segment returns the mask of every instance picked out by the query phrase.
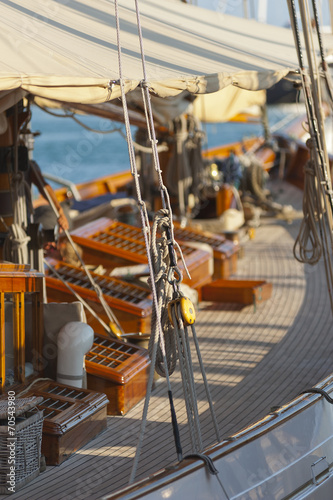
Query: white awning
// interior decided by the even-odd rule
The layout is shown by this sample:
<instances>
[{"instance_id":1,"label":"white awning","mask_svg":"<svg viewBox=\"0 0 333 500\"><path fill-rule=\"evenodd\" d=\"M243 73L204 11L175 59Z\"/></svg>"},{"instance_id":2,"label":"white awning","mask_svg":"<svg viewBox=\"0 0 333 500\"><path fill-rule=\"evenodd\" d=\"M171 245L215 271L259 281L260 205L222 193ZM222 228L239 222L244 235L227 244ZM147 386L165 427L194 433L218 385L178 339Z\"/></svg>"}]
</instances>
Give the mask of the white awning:
<instances>
[{"instance_id":1,"label":"white awning","mask_svg":"<svg viewBox=\"0 0 333 500\"><path fill-rule=\"evenodd\" d=\"M106 0L49 0L2 0L0 6L0 91L15 91L17 95L27 92L38 96L67 102L100 103L119 97L117 39L115 24L114 2ZM139 0L148 83L151 91L162 97L173 96L185 90L195 94L214 92L231 84L247 90L255 90L268 88L290 72L299 68L291 30L226 15L176 1L154 2L150 0ZM120 0L119 6L122 54L122 69L127 91L135 89L143 78L134 1Z\"/></svg>"},{"instance_id":2,"label":"white awning","mask_svg":"<svg viewBox=\"0 0 333 500\"><path fill-rule=\"evenodd\" d=\"M253 114L257 116L261 116L260 107L266 103L266 91L264 90L253 92L231 86L229 86L221 90L212 94L206 94L198 96L193 103L193 115L197 117L201 122L213 122L229 121L235 117L238 114L247 110L250 115Z\"/></svg>"}]
</instances>

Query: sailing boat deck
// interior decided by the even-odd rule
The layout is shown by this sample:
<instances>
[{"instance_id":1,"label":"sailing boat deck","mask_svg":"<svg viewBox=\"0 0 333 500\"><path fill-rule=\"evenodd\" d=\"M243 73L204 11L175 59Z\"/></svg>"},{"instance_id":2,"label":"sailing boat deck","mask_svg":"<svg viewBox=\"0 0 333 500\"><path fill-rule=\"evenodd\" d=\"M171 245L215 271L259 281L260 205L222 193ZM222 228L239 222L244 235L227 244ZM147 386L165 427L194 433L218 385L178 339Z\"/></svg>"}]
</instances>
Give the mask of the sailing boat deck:
<instances>
[{"instance_id":1,"label":"sailing boat deck","mask_svg":"<svg viewBox=\"0 0 333 500\"><path fill-rule=\"evenodd\" d=\"M256 232L256 239L245 243L244 258L239 260L237 276L241 279L265 279L273 284L273 294L271 299L258 305L255 312L253 306L242 308L229 304L202 303L197 315L196 328L209 382L221 435L225 438L267 414L272 407L289 401L303 390L313 386L332 372L331 313L323 262L311 269L296 262L291 251L300 221L296 219L290 224L283 220L266 218ZM139 403L123 417L108 416L108 429L81 449L59 467L50 467L23 490L13 495L13 499L51 500L98 499L126 484L129 476L139 432L143 403ZM143 477L176 460L169 415L166 406L167 391L165 381L160 379L156 385L151 400L145 437L137 478ZM197 394L204 445L209 445L216 441L197 364L194 366L197 382ZM172 377L174 395L184 454L189 453L189 436L186 431L185 414L180 381L180 375L177 371ZM284 186L283 197L296 208L300 208L301 192L290 186Z\"/></svg>"}]
</instances>

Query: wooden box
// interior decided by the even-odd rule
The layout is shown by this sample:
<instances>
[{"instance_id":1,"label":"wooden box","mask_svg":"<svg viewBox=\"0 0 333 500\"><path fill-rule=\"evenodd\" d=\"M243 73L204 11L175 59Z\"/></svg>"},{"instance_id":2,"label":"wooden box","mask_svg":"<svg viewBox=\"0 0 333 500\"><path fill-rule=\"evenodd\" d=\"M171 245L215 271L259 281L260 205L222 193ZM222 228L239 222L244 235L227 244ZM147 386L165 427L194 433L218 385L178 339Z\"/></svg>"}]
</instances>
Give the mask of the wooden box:
<instances>
[{"instance_id":1,"label":"wooden box","mask_svg":"<svg viewBox=\"0 0 333 500\"><path fill-rule=\"evenodd\" d=\"M104 217L75 230L71 233L72 239L83 249L83 260L88 264L102 264L109 272L116 267L126 266L136 264L147 264L147 253L141 228L140 228ZM190 280L184 270L181 260L179 260L179 267L183 273L183 283L184 283L196 289L211 281L210 265L210 253L201 249L186 245L183 241L180 245L186 264L191 276Z\"/></svg>"},{"instance_id":2,"label":"wooden box","mask_svg":"<svg viewBox=\"0 0 333 500\"><path fill-rule=\"evenodd\" d=\"M104 298L115 314L125 333L150 333L152 306L151 295L150 290L112 277L91 273L95 281L102 291ZM74 267L59 261L52 261L52 264L58 273L70 286L75 292L79 294L100 317L108 324L109 320L86 274L83 269ZM48 274L46 277L47 294L49 301L60 302L72 302L78 300L66 286L62 281ZM89 311L86 311L87 319L87 323L98 333L104 333L104 328Z\"/></svg>"},{"instance_id":3,"label":"wooden box","mask_svg":"<svg viewBox=\"0 0 333 500\"><path fill-rule=\"evenodd\" d=\"M80 389L62 384L52 381L41 381L35 383L27 395L43 397L43 401L36 407L40 410L43 410L44 418L42 437L42 452L45 456L47 465L59 465L98 434L107 428L107 417L106 406L108 402L106 395L86 389Z\"/></svg>"},{"instance_id":4,"label":"wooden box","mask_svg":"<svg viewBox=\"0 0 333 500\"><path fill-rule=\"evenodd\" d=\"M124 415L136 404L145 397L149 373L150 360L146 350L137 346L117 340L110 339L100 335L96 335L94 341L92 349L86 354L85 363L87 375L87 386L91 389L104 392L107 396L109 400L107 411L108 415Z\"/></svg>"},{"instance_id":5,"label":"wooden box","mask_svg":"<svg viewBox=\"0 0 333 500\"><path fill-rule=\"evenodd\" d=\"M255 305L261 301L269 299L272 293L272 284L265 281L249 280L227 280L219 279L202 288L202 300L229 303L236 303L244 305L254 304Z\"/></svg>"},{"instance_id":6,"label":"wooden box","mask_svg":"<svg viewBox=\"0 0 333 500\"><path fill-rule=\"evenodd\" d=\"M174 232L176 240L193 243L206 244L212 248L214 260L214 270L213 279L226 278L233 274L237 271L237 262L238 258L239 244L227 240L225 236L206 231L202 231L191 227L189 228L182 228L176 221L174 224Z\"/></svg>"}]
</instances>

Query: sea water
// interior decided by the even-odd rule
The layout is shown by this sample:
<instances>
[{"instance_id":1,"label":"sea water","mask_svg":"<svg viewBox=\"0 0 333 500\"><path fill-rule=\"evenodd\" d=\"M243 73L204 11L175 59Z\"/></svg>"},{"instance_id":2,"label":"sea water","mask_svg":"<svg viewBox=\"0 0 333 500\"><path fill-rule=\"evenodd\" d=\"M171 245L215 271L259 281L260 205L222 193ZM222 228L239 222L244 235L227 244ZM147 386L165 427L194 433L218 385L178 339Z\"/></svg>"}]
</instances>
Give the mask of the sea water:
<instances>
[{"instance_id":1,"label":"sea water","mask_svg":"<svg viewBox=\"0 0 333 500\"><path fill-rule=\"evenodd\" d=\"M50 114L35 106L32 107L31 132L36 133L34 145L33 157L43 172L77 183L81 183L114 173L128 170L130 166L127 142L125 136L125 126L100 117L83 115L75 115L75 120L70 117L64 117L65 113L60 110ZM263 126L258 123L243 123L231 122L229 123L204 124L203 129L206 136L203 147L208 148L242 140L245 137L263 135ZM287 114L284 108L271 107L268 112L270 124L274 125ZM135 133L135 126L132 130L133 138ZM56 183L51 183L54 187L58 187Z\"/></svg>"}]
</instances>

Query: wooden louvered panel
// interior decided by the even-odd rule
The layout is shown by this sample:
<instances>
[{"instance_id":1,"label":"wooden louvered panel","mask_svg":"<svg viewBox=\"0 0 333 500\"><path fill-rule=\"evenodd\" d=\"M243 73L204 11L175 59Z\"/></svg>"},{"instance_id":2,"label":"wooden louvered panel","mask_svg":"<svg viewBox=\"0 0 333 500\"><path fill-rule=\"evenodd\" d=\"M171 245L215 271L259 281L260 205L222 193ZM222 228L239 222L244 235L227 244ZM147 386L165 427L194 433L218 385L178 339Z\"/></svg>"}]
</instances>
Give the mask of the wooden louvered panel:
<instances>
[{"instance_id":1,"label":"wooden louvered panel","mask_svg":"<svg viewBox=\"0 0 333 500\"><path fill-rule=\"evenodd\" d=\"M143 264L147 263L147 254L141 229L136 227L106 218L101 218L76 230L71 233L73 239L83 250L83 257L85 261L90 264L102 264L109 272L116 267L137 264ZM187 245L183 242L180 246L188 269L192 278L189 279L183 269L183 264L179 260L179 267L183 272L183 282L188 285L194 288L199 288L210 281L209 264L210 256L209 252Z\"/></svg>"},{"instance_id":2,"label":"wooden louvered panel","mask_svg":"<svg viewBox=\"0 0 333 500\"><path fill-rule=\"evenodd\" d=\"M42 452L45 456L47 465L59 465L71 455L105 429L107 425L107 419L106 406L108 402L106 395L86 389L80 389L57 383L53 381L43 381L35 383L27 394L30 396L43 396L43 400L37 409L43 410L44 416L42 444Z\"/></svg>"},{"instance_id":3,"label":"wooden louvered panel","mask_svg":"<svg viewBox=\"0 0 333 500\"><path fill-rule=\"evenodd\" d=\"M127 413L132 407L145 397L149 372L150 361L146 350L137 346L117 340L110 339L100 335L96 335L94 341L92 349L86 354L85 363L87 374L87 385L91 389L103 392L108 396L109 402L107 409L108 414L114 415Z\"/></svg>"},{"instance_id":4,"label":"wooden louvered panel","mask_svg":"<svg viewBox=\"0 0 333 500\"><path fill-rule=\"evenodd\" d=\"M101 288L104 298L114 312L123 329L127 333L150 333L150 328L152 305L150 291L142 287L111 277L91 273L97 285ZM91 306L107 324L109 321L107 315L102 307L94 289L85 273L82 269L71 266L62 262L52 261L52 265L54 266L58 273L71 287L76 292ZM49 274L46 277L47 294L49 301L60 302L72 302L77 300L75 296L70 292L63 282ZM88 324L97 332L104 333L104 330L100 323L86 310L87 320Z\"/></svg>"}]
</instances>

